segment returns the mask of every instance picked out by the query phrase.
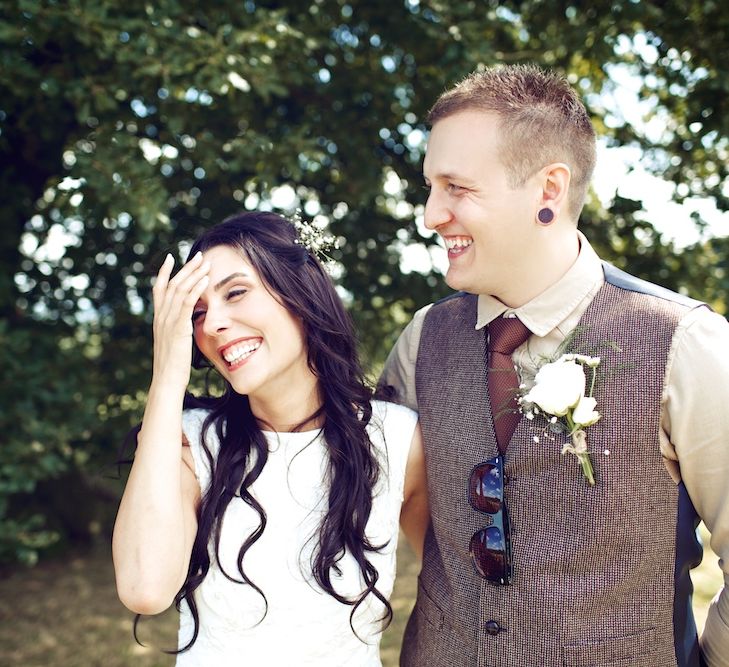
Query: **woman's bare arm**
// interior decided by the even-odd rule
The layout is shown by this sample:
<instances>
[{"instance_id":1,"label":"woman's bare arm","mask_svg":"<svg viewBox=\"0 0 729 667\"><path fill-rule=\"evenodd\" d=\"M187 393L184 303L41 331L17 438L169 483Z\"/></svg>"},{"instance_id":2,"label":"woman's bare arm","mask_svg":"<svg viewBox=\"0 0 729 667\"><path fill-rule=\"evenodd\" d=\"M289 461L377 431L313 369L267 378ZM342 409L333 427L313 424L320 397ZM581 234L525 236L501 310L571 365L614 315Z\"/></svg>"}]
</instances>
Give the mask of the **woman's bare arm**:
<instances>
[{"instance_id":1,"label":"woman's bare arm","mask_svg":"<svg viewBox=\"0 0 729 667\"><path fill-rule=\"evenodd\" d=\"M422 559L424 539L430 520L425 462L420 425L417 425L414 432L407 461L406 468L403 506L401 510L400 525L408 541L420 559Z\"/></svg>"},{"instance_id":2,"label":"woman's bare arm","mask_svg":"<svg viewBox=\"0 0 729 667\"><path fill-rule=\"evenodd\" d=\"M134 460L116 519L113 540L113 554L118 593L121 600L132 611L147 614L159 613L168 607L185 580L197 527L196 509L200 499L200 488L194 473L194 463L188 447L183 446L182 421L183 398L190 376L192 340L192 310L206 286L209 268L199 256L189 262L170 280L173 262L169 256L160 270L153 291L155 312L154 323L154 371Z\"/></svg>"}]
</instances>

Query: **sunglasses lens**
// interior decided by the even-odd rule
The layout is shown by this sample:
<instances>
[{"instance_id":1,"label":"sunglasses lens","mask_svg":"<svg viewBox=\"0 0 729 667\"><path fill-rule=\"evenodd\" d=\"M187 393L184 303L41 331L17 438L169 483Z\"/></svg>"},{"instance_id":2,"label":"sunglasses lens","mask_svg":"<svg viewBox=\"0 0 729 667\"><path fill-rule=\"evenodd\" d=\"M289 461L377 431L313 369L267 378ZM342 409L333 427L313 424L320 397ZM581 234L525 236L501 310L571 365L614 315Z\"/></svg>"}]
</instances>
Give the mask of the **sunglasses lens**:
<instances>
[{"instance_id":1,"label":"sunglasses lens","mask_svg":"<svg viewBox=\"0 0 729 667\"><path fill-rule=\"evenodd\" d=\"M509 583L510 577L506 540L504 534L500 528L494 525L476 532L471 539L469 549L475 567L480 576L494 582Z\"/></svg>"},{"instance_id":2,"label":"sunglasses lens","mask_svg":"<svg viewBox=\"0 0 729 667\"><path fill-rule=\"evenodd\" d=\"M469 500L473 508L479 511L494 514L501 509L503 501L503 490L502 467L496 463L486 462L476 466L472 471L469 480Z\"/></svg>"}]
</instances>

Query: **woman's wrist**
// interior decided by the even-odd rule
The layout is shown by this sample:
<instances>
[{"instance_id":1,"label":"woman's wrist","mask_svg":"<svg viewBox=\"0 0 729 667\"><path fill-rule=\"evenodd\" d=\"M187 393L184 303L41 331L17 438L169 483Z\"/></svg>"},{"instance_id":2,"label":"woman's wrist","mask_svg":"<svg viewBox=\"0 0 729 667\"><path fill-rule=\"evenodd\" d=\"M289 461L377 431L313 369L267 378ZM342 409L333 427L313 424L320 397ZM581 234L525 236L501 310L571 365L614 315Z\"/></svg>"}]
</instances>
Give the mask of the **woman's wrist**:
<instances>
[{"instance_id":1,"label":"woman's wrist","mask_svg":"<svg viewBox=\"0 0 729 667\"><path fill-rule=\"evenodd\" d=\"M145 415L151 410L164 412L168 416L172 416L172 412L181 414L183 402L187 387L187 383L178 378L160 377L153 377L149 387L146 404Z\"/></svg>"}]
</instances>

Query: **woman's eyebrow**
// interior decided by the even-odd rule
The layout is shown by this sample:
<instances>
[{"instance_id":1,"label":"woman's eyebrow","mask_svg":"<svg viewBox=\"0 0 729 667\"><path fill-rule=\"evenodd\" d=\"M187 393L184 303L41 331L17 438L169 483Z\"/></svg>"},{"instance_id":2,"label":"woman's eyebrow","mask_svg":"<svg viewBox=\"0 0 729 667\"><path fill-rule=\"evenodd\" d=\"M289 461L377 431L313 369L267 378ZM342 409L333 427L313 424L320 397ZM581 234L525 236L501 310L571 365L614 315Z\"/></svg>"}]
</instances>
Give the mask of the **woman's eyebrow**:
<instances>
[{"instance_id":1,"label":"woman's eyebrow","mask_svg":"<svg viewBox=\"0 0 729 667\"><path fill-rule=\"evenodd\" d=\"M214 290L216 291L223 287L227 283L237 278L249 278L249 275L243 272L236 272L224 278L220 281L214 286Z\"/></svg>"}]
</instances>

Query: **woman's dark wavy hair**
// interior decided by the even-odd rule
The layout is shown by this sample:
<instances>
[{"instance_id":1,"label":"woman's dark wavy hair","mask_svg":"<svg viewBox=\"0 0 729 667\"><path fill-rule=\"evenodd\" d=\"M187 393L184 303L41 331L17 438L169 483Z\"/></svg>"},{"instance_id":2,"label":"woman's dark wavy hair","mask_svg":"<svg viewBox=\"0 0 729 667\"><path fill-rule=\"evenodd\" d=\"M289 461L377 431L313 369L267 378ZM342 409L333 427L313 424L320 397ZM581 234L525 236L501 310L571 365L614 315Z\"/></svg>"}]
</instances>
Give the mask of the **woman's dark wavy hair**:
<instances>
[{"instance_id":1,"label":"woman's dark wavy hair","mask_svg":"<svg viewBox=\"0 0 729 667\"><path fill-rule=\"evenodd\" d=\"M319 417L328 454L328 506L316 536L312 562L312 575L319 586L338 601L352 606L350 625L358 607L370 593L384 605L383 621L391 622L393 608L377 588L378 573L366 555L383 547L369 542L364 532L372 507L373 489L381 470L366 429L371 417L371 390L366 386L358 355L352 322L330 279L317 259L298 240L298 233L291 222L272 212L246 212L228 219L205 232L191 247L189 257L220 245L238 249L257 272L264 285L292 315L302 320L309 367L318 379L321 407L297 427ZM202 424L202 446L212 471L211 484L202 499L198 514L198 526L187 577L175 600L178 610L184 598L191 609L195 629L191 640L182 650L190 648L199 634L199 617L193 594L210 569L209 542L213 539L216 562L227 579L251 586L265 598L265 593L245 574L244 555L262 535L266 525L266 512L249 491L267 462L268 446L246 396L237 394L227 382L222 397L185 398L185 408L204 407L211 411ZM221 523L228 504L238 494L259 516L259 527L242 542L237 559L238 579L223 570L219 555ZM339 594L332 585L332 572L340 573L338 564L346 552L356 560L366 588L353 600ZM222 446L215 461L204 441L209 428L214 428ZM195 346L192 364L197 367L211 366Z\"/></svg>"}]
</instances>

